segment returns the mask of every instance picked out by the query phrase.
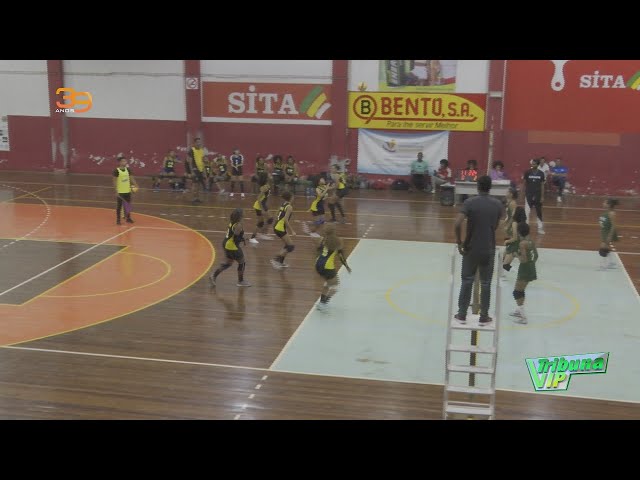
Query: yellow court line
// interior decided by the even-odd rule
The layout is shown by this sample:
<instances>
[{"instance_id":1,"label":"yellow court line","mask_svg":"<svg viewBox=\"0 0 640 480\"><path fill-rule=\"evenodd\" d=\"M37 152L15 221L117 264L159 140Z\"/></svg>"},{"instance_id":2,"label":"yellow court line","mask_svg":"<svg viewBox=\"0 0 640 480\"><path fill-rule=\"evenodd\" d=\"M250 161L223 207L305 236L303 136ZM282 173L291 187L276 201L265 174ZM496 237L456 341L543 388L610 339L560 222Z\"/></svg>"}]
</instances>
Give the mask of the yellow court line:
<instances>
[{"instance_id":1,"label":"yellow court line","mask_svg":"<svg viewBox=\"0 0 640 480\"><path fill-rule=\"evenodd\" d=\"M0 204L8 203L25 197L33 196L38 193L52 188L53 187L49 186L36 191L23 194L17 197L15 197L1 201L0 200Z\"/></svg>"},{"instance_id":2,"label":"yellow court line","mask_svg":"<svg viewBox=\"0 0 640 480\"><path fill-rule=\"evenodd\" d=\"M120 314L94 323L47 335L8 344L9 345L19 345L73 332L79 330L91 327L97 325L120 318L124 316L132 314L158 304L184 291L200 281L202 277L208 273L215 262L216 252L215 248L207 238L199 232L176 222L167 219L163 219L150 215L137 213L138 215L165 221L172 223L181 227L181 229L192 231L201 237L210 246L212 253L212 258L209 264L202 274L193 281L181 289L174 293L159 299L155 302L140 307L131 311ZM101 207L83 207L104 210L109 210ZM65 206L72 208L78 208L71 206ZM57 207L59 205L53 205Z\"/></svg>"},{"instance_id":3,"label":"yellow court line","mask_svg":"<svg viewBox=\"0 0 640 480\"><path fill-rule=\"evenodd\" d=\"M503 324L499 328L514 329L524 329L547 328L564 323L574 318L578 313L580 309L579 301L572 295L564 290L549 283L537 279L536 283L542 284L548 289L558 291L570 301L573 307L569 313L559 319L541 323L530 323L526 325L517 325ZM419 280L430 279L434 279L431 277L445 277L444 273L441 272L430 275L421 275L408 278L397 283L388 289L385 293L385 299L390 306L397 312L414 319L423 322L446 326L444 322L435 320L427 316L419 316L412 312L405 310L394 302L391 297L394 291L403 286L408 284L415 283ZM450 273L445 275L450 278Z\"/></svg>"},{"instance_id":4,"label":"yellow court line","mask_svg":"<svg viewBox=\"0 0 640 480\"><path fill-rule=\"evenodd\" d=\"M90 294L68 295L46 295L47 298L80 298L104 296L113 295L133 291L152 286L166 279L171 274L172 270L171 265L163 259L151 255L133 252L121 252L116 253L122 253L126 255L136 255L151 258L164 264L166 270L162 277L151 282L150 283L127 289L102 293Z\"/></svg>"},{"instance_id":5,"label":"yellow court line","mask_svg":"<svg viewBox=\"0 0 640 480\"><path fill-rule=\"evenodd\" d=\"M41 242L60 243L73 243L85 245L95 245L99 243L95 242L88 242L69 240L48 239L26 238L22 237L18 238L12 238L0 237L0 240L33 241ZM119 246L124 247L127 245L113 244L105 244L112 246Z\"/></svg>"},{"instance_id":6,"label":"yellow court line","mask_svg":"<svg viewBox=\"0 0 640 480\"><path fill-rule=\"evenodd\" d=\"M0 305L4 306L8 306L21 307L27 305L32 302L39 298L45 296L49 292L54 289L60 286L85 273L100 264L104 262L118 254L123 252L129 248L129 246L123 246L125 247L111 254L99 261L91 265L77 273L49 288L43 292L33 297L21 304L0 304Z\"/></svg>"},{"instance_id":7,"label":"yellow court line","mask_svg":"<svg viewBox=\"0 0 640 480\"><path fill-rule=\"evenodd\" d=\"M360 217L380 217L387 218L432 219L451 221L456 219L454 216L432 216L384 214L357 212L350 215ZM196 208L226 210L233 211L236 207L211 206L201 205L173 204L154 203L141 202L135 202L133 206L137 205L180 208ZM73 199L46 198L42 196L42 200L55 201L83 202L92 203L116 203L111 201L103 200ZM543 222L548 225L586 226L599 227L598 222L588 223L580 223L549 221ZM618 225L618 228L640 228L640 225ZM311 213L307 210L293 210L293 213L300 214ZM72 207L71 205L55 205L58 206L65 206ZM135 212L138 216L142 213ZM250 207L243 207L249 210ZM153 217L157 219L162 217Z\"/></svg>"}]
</instances>

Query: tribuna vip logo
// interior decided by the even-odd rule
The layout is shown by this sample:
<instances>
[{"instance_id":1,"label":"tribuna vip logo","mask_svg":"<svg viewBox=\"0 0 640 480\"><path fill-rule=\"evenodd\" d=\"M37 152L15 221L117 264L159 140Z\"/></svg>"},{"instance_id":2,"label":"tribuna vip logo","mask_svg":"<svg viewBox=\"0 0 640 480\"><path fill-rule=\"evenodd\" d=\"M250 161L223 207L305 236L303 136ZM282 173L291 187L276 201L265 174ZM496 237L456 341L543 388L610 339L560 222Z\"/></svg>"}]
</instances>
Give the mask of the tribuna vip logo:
<instances>
[{"instance_id":1,"label":"tribuna vip logo","mask_svg":"<svg viewBox=\"0 0 640 480\"><path fill-rule=\"evenodd\" d=\"M526 363L535 391L549 391L568 390L569 383L572 376L578 374L585 374L606 373L608 363L609 353L606 351L601 353L595 353L532 358L525 359Z\"/></svg>"}]
</instances>

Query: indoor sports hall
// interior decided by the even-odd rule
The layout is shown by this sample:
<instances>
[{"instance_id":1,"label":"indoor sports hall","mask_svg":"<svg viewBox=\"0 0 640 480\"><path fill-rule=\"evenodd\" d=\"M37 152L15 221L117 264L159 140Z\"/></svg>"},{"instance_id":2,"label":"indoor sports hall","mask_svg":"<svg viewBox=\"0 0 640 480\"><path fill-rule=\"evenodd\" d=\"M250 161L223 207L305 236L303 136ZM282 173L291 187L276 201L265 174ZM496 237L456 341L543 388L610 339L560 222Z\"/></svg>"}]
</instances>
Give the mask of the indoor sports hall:
<instances>
[{"instance_id":1,"label":"indoor sports hall","mask_svg":"<svg viewBox=\"0 0 640 480\"><path fill-rule=\"evenodd\" d=\"M539 419L640 419L640 369L633 357L640 349L640 208L636 154L640 132L624 111L611 117L603 85L624 84L616 93L632 115L640 96L632 76L640 70L639 61L389 61L265 61L131 61L0 61L0 330L0 419L439 420L444 418ZM518 258L509 272L502 268L505 233L498 227L491 291L491 326L479 326L473 314L465 326L454 321L461 281L461 262L453 227L466 195L473 196L477 177L495 173L494 162L502 161L507 176L494 178L491 195L502 201L508 188L518 191L517 205L525 206L523 175L545 156L548 180L542 185L544 228L533 207L528 221L537 250L537 278L526 287L527 324L513 322ZM606 369L572 376L565 389L541 387L527 360L578 356L605 357ZM325 279L317 273L318 246L328 224L335 225L349 268L336 266L339 282L324 309L320 304ZM235 262L212 283L209 275L225 261L230 215L242 208L245 286L240 286ZM284 243L273 233L285 192L291 192L290 238L295 248L286 253L287 268L273 268ZM616 198L614 226L618 240L606 240L607 257L601 256L605 201ZM324 199L325 216L312 215L322 177L332 189L347 188L335 210L329 193ZM270 189L262 218L255 214L262 195L256 158L265 157L265 183ZM586 116L581 108L588 83L599 85L588 108L601 114ZM197 139L204 145L203 183L199 185ZM440 159L448 159L450 179L437 183ZM425 175L415 171L416 153L424 152ZM468 160L477 160L476 178L468 178ZM475 409L490 396L491 415ZM124 170L133 188L119 189ZM274 159L280 155L285 163L281 175ZM286 170L288 155L297 169Z\"/></svg>"}]
</instances>

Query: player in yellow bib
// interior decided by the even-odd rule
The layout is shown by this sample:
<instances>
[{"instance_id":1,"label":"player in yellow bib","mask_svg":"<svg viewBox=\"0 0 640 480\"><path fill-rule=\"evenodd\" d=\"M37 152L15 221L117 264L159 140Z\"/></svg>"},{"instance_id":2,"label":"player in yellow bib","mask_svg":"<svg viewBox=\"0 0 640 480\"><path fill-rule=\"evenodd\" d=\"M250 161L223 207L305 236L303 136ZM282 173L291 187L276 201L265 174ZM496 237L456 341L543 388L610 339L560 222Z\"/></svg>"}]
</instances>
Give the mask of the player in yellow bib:
<instances>
[{"instance_id":1,"label":"player in yellow bib","mask_svg":"<svg viewBox=\"0 0 640 480\"><path fill-rule=\"evenodd\" d=\"M118 157L118 167L113 172L113 184L116 192L117 204L116 209L117 219L116 224L121 225L121 213L124 205L124 211L127 224L128 223L134 223L131 217L131 199L132 187L137 190L138 186L133 174L127 165L127 160L123 157Z\"/></svg>"},{"instance_id":2,"label":"player in yellow bib","mask_svg":"<svg viewBox=\"0 0 640 480\"><path fill-rule=\"evenodd\" d=\"M322 177L318 180L318 184L316 190L316 197L313 201L309 210L315 219L311 227L309 227L307 223L303 223L303 231L312 237L319 238L321 235L317 232L325 222L324 217L325 212L324 207L325 198L333 192L333 186L328 186L324 177Z\"/></svg>"},{"instance_id":3,"label":"player in yellow bib","mask_svg":"<svg viewBox=\"0 0 640 480\"><path fill-rule=\"evenodd\" d=\"M341 172L340 165L334 164L331 168L332 171L331 175L335 188L332 195L328 198L328 204L331 214L331 222L336 222L335 208L337 207L341 215L340 223L345 223L345 216L342 203L342 199L348 194L347 180L347 176L345 172Z\"/></svg>"},{"instance_id":4,"label":"player in yellow bib","mask_svg":"<svg viewBox=\"0 0 640 480\"><path fill-rule=\"evenodd\" d=\"M327 224L324 229L324 235L318 247L318 255L316 259L315 269L318 274L325 279L318 308L322 310L327 306L330 299L336 292L339 284L338 273L338 262L344 266L350 274L352 270L347 264L343 251L343 244L342 239L337 236L334 224Z\"/></svg>"},{"instance_id":5,"label":"player in yellow bib","mask_svg":"<svg viewBox=\"0 0 640 480\"><path fill-rule=\"evenodd\" d=\"M267 203L270 193L270 184L267 178L261 176L259 179L259 185L260 187L258 197L254 203L253 207L257 216L255 229L249 241L251 244L256 245L259 243L255 236L259 236L260 240L273 240L273 238L266 235L265 230L265 222L263 217L268 217L266 224L271 225L275 219L269 214Z\"/></svg>"},{"instance_id":6,"label":"player in yellow bib","mask_svg":"<svg viewBox=\"0 0 640 480\"><path fill-rule=\"evenodd\" d=\"M277 218L274 227L274 233L283 240L284 244L283 248L275 258L271 259L272 266L277 269L285 268L290 266L284 262L286 256L290 253L294 251L295 247L292 241L291 236L295 235L290 223L293 212L292 199L292 193L286 190L282 195L283 202L279 210Z\"/></svg>"}]
</instances>

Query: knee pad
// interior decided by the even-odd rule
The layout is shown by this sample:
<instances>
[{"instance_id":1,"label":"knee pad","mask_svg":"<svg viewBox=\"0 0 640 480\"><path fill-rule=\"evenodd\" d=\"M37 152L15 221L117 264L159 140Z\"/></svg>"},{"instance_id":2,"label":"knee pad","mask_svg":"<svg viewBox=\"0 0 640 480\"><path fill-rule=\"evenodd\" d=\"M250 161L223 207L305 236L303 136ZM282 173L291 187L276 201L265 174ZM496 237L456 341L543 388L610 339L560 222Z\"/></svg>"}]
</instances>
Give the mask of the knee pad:
<instances>
[{"instance_id":1,"label":"knee pad","mask_svg":"<svg viewBox=\"0 0 640 480\"><path fill-rule=\"evenodd\" d=\"M319 226L325 223L324 219L318 219L314 221L314 224Z\"/></svg>"},{"instance_id":2,"label":"knee pad","mask_svg":"<svg viewBox=\"0 0 640 480\"><path fill-rule=\"evenodd\" d=\"M246 262L243 262L238 264L238 269L237 267L238 272L243 272L245 270Z\"/></svg>"},{"instance_id":3,"label":"knee pad","mask_svg":"<svg viewBox=\"0 0 640 480\"><path fill-rule=\"evenodd\" d=\"M274 220L274 218L272 217L267 220L267 224L269 225L273 224Z\"/></svg>"},{"instance_id":4,"label":"knee pad","mask_svg":"<svg viewBox=\"0 0 640 480\"><path fill-rule=\"evenodd\" d=\"M513 292L513 296L515 300L524 299L525 297L525 292L523 291L514 290Z\"/></svg>"},{"instance_id":5,"label":"knee pad","mask_svg":"<svg viewBox=\"0 0 640 480\"><path fill-rule=\"evenodd\" d=\"M259 220L261 221L257 223L257 227L260 228L264 227L265 222L263 220Z\"/></svg>"},{"instance_id":6,"label":"knee pad","mask_svg":"<svg viewBox=\"0 0 640 480\"><path fill-rule=\"evenodd\" d=\"M602 257L607 257L610 251L610 250L606 248L603 248L599 249L599 255Z\"/></svg>"},{"instance_id":7,"label":"knee pad","mask_svg":"<svg viewBox=\"0 0 640 480\"><path fill-rule=\"evenodd\" d=\"M285 250L289 253L293 252L295 248L295 245L286 245L285 248Z\"/></svg>"}]
</instances>

